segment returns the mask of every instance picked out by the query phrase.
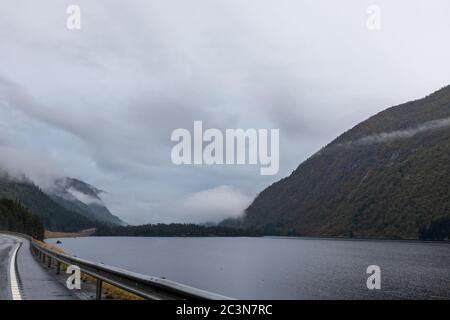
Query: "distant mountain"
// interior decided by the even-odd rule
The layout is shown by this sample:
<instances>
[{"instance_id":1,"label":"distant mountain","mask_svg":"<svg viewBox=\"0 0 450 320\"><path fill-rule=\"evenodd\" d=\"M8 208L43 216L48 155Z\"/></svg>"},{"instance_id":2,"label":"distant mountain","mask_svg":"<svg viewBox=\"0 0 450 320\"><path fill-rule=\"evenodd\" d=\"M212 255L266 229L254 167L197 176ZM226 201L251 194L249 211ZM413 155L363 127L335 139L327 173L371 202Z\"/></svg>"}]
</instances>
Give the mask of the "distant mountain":
<instances>
[{"instance_id":1,"label":"distant mountain","mask_svg":"<svg viewBox=\"0 0 450 320\"><path fill-rule=\"evenodd\" d=\"M377 114L346 132L304 162L289 176L275 183L260 193L249 207L241 220L228 220L221 224L256 228L270 234L334 237L418 238L420 232L432 226L439 226L450 219L450 85L422 99L390 108Z\"/></svg>"},{"instance_id":2,"label":"distant mountain","mask_svg":"<svg viewBox=\"0 0 450 320\"><path fill-rule=\"evenodd\" d=\"M106 224L124 226L127 224L111 213L104 203L100 196L103 191L89 184L79 180L71 178L61 178L56 180L53 187L47 191L53 200L67 209L78 213L84 216Z\"/></svg>"},{"instance_id":3,"label":"distant mountain","mask_svg":"<svg viewBox=\"0 0 450 320\"><path fill-rule=\"evenodd\" d=\"M0 174L0 199L16 200L29 209L34 214L40 217L46 229L56 231L76 231L99 226L97 222L74 211L68 209L54 201L49 195L44 192L36 185L29 180L23 179L12 178L5 174Z\"/></svg>"},{"instance_id":4,"label":"distant mountain","mask_svg":"<svg viewBox=\"0 0 450 320\"><path fill-rule=\"evenodd\" d=\"M7 199L19 201L33 213L40 217L46 229L54 231L79 231L85 229L95 228L107 226L124 226L127 224L121 220L110 212L100 197L102 191L80 180L69 178L60 178L55 180L52 187L43 190L32 181L25 176L19 177L11 177L6 173L0 170L0 199Z\"/></svg>"}]
</instances>

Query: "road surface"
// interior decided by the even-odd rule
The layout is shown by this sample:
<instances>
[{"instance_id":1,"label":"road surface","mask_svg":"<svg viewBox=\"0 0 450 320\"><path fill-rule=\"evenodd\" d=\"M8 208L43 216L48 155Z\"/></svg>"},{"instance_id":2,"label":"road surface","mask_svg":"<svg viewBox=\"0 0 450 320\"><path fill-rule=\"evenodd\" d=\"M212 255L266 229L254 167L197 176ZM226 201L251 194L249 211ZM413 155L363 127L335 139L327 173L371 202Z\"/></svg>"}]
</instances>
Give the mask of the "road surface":
<instances>
[{"instance_id":1,"label":"road surface","mask_svg":"<svg viewBox=\"0 0 450 320\"><path fill-rule=\"evenodd\" d=\"M2 235L0 235L0 300L8 300L12 299L11 289L9 267L10 269L10 262L14 247L18 243L13 239L9 238Z\"/></svg>"},{"instance_id":2,"label":"road surface","mask_svg":"<svg viewBox=\"0 0 450 320\"><path fill-rule=\"evenodd\" d=\"M75 299L75 296L52 276L49 271L45 270L45 267L38 263L32 255L30 251L30 244L28 240L10 235L0 234L0 300L22 299L23 300L70 300ZM15 251L17 256L15 262L13 258ZM18 290L14 289L17 284Z\"/></svg>"}]
</instances>

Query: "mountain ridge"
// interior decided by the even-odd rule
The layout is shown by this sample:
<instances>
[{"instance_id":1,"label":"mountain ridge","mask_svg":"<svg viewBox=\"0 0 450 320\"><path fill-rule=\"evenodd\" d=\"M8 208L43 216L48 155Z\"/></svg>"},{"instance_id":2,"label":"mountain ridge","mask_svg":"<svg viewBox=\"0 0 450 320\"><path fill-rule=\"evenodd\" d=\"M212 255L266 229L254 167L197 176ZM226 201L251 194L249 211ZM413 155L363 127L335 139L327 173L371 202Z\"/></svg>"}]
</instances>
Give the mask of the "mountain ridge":
<instances>
[{"instance_id":1,"label":"mountain ridge","mask_svg":"<svg viewBox=\"0 0 450 320\"><path fill-rule=\"evenodd\" d=\"M449 186L445 179L450 177L450 126L446 125L428 130L422 130L406 138L389 139L388 133L404 130L413 130L422 124L432 121L440 121L450 117L450 86L446 86L426 97L391 107L372 116L342 134L299 165L290 175L274 183L260 193L246 210L241 221L225 221L224 224L263 230L265 234L301 235L308 236L398 238L417 239L421 229L431 224L434 220L445 217L450 217L450 201L446 195ZM379 137L379 143L354 143L354 142L374 135Z\"/></svg>"},{"instance_id":2,"label":"mountain ridge","mask_svg":"<svg viewBox=\"0 0 450 320\"><path fill-rule=\"evenodd\" d=\"M102 191L90 185L79 180L68 178L61 178L58 180L68 182L64 186L71 186L71 181L80 190L85 192L90 196L96 195L96 204L86 204L79 200L74 196L68 198L69 193L65 194L64 188L54 186L51 190L44 190L24 175L19 177L14 177L3 171L0 171L0 199L7 199L19 202L34 214L41 219L46 229L53 231L57 231L72 232L86 229L102 227L105 225L115 225L122 226L127 224L117 217L111 214L98 195ZM86 190L79 186L85 186Z\"/></svg>"},{"instance_id":3,"label":"mountain ridge","mask_svg":"<svg viewBox=\"0 0 450 320\"><path fill-rule=\"evenodd\" d=\"M87 183L77 179L66 177L56 179L52 187L47 191L52 199L69 210L72 210L84 216L91 217L95 220L107 224L123 226L127 225L126 223L116 216L111 213L99 195L105 192Z\"/></svg>"}]
</instances>

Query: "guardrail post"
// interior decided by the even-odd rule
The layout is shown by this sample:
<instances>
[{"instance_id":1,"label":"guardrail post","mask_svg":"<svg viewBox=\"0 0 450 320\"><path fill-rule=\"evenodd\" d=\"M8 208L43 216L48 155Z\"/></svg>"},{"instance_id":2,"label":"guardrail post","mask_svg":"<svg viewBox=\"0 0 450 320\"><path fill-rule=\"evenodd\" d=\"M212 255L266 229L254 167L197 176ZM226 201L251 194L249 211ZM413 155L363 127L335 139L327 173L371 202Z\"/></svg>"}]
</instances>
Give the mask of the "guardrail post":
<instances>
[{"instance_id":1,"label":"guardrail post","mask_svg":"<svg viewBox=\"0 0 450 320\"><path fill-rule=\"evenodd\" d=\"M99 279L97 279L96 294L96 298L97 300L101 300L102 298L102 285L103 281Z\"/></svg>"},{"instance_id":2,"label":"guardrail post","mask_svg":"<svg viewBox=\"0 0 450 320\"><path fill-rule=\"evenodd\" d=\"M60 273L61 265L60 261L57 261L56 268L56 274L59 275Z\"/></svg>"},{"instance_id":3,"label":"guardrail post","mask_svg":"<svg viewBox=\"0 0 450 320\"><path fill-rule=\"evenodd\" d=\"M51 268L52 264L52 259L49 255L48 260L48 268Z\"/></svg>"}]
</instances>

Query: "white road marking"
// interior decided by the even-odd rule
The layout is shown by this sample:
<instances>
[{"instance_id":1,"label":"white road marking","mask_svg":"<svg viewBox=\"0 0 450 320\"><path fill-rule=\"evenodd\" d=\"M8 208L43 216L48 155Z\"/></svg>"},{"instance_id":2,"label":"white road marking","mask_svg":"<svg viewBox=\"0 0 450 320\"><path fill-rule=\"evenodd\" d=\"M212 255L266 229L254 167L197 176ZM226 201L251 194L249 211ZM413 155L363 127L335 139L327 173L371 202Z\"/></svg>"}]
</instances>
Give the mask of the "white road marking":
<instances>
[{"instance_id":1,"label":"white road marking","mask_svg":"<svg viewBox=\"0 0 450 320\"><path fill-rule=\"evenodd\" d=\"M20 247L20 244L17 244L12 255L10 263L10 277L11 291L13 300L22 300L17 279L16 270L16 261L17 253Z\"/></svg>"}]
</instances>

